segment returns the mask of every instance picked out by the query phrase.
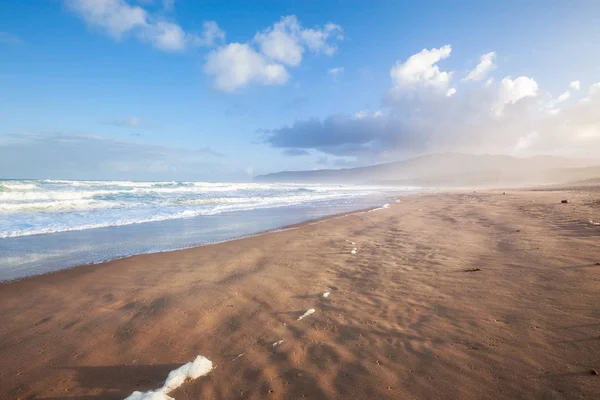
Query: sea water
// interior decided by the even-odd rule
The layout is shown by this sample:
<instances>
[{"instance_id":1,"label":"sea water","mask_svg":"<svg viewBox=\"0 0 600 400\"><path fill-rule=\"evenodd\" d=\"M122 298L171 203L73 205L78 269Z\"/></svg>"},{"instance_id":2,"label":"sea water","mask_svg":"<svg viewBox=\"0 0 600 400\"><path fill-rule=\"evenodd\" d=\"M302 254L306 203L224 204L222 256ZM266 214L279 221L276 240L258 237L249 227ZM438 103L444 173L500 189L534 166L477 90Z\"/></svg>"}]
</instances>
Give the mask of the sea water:
<instances>
[{"instance_id":1,"label":"sea water","mask_svg":"<svg viewBox=\"0 0 600 400\"><path fill-rule=\"evenodd\" d=\"M393 195L413 193L420 189L376 186L182 182L80 181L53 180L0 180L0 281L48 272L83 264L95 263L129 255L170 250L217 242L244 236L338 213L382 205Z\"/></svg>"}]
</instances>

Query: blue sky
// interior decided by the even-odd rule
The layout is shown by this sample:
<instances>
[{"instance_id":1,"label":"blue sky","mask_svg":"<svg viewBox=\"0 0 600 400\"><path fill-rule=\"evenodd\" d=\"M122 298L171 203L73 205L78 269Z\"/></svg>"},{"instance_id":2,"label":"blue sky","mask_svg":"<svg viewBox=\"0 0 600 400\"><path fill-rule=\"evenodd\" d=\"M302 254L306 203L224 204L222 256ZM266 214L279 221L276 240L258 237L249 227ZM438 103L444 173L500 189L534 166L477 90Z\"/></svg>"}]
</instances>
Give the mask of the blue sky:
<instances>
[{"instance_id":1,"label":"blue sky","mask_svg":"<svg viewBox=\"0 0 600 400\"><path fill-rule=\"evenodd\" d=\"M596 23L600 8L598 1L507 1L501 2L393 1L243 1L83 0L21 1L0 2L0 178L246 180L255 174L280 170L354 166L394 160L437 151L493 152L519 155L546 154L592 157L600 150L599 94L594 84L600 80L600 24Z\"/></svg>"}]
</instances>

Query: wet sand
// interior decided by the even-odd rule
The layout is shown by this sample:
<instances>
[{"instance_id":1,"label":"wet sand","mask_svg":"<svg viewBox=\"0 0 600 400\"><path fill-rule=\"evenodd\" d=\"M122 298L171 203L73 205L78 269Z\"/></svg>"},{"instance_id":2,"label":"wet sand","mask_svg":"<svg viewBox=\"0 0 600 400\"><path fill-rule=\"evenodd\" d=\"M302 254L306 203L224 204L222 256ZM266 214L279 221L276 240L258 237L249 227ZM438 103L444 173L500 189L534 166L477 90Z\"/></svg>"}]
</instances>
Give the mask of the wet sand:
<instances>
[{"instance_id":1,"label":"wet sand","mask_svg":"<svg viewBox=\"0 0 600 400\"><path fill-rule=\"evenodd\" d=\"M169 371L203 354L216 365L209 374L170 393L175 399L440 399L600 398L600 378L590 371L600 369L600 227L589 221L600 221L600 189L562 191L473 191L408 196L389 208L299 225L291 229L224 243L173 252L137 256L102 264L77 268L0 285L0 399L122 399L134 391L159 388ZM309 308L316 312L298 321Z\"/></svg>"}]
</instances>

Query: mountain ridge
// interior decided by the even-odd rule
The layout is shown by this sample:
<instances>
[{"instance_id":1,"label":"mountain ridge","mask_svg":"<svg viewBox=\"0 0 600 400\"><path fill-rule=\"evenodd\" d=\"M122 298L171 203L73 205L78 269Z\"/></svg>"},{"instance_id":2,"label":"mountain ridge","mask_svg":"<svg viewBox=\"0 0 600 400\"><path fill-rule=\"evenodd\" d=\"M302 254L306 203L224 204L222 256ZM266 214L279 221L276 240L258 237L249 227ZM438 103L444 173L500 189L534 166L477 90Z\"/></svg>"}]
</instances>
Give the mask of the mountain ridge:
<instances>
[{"instance_id":1,"label":"mountain ridge","mask_svg":"<svg viewBox=\"0 0 600 400\"><path fill-rule=\"evenodd\" d=\"M542 155L522 158L506 155L483 154L479 155L460 153L435 153L404 160L353 168L327 169L308 171L284 171L255 176L254 181L259 182L366 184L390 184L424 186L500 185L507 184L525 185L530 184L563 183L570 181L592 179L600 177L600 161L594 160Z\"/></svg>"}]
</instances>

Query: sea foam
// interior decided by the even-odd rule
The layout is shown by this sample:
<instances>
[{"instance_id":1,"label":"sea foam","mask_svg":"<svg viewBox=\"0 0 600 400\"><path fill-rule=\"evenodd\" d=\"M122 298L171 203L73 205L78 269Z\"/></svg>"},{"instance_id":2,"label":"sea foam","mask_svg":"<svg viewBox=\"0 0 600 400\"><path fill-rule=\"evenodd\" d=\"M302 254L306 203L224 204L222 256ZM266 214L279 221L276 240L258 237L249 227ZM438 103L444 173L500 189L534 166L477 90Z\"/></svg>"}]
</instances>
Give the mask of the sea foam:
<instances>
[{"instance_id":1,"label":"sea foam","mask_svg":"<svg viewBox=\"0 0 600 400\"><path fill-rule=\"evenodd\" d=\"M213 369L213 365L211 361L205 357L198 355L193 362L189 362L174 370L169 373L162 387L152 391L143 392L135 391L124 400L174 400L172 397L168 396L168 393L179 387L188 379L192 380L197 379L207 374Z\"/></svg>"}]
</instances>

